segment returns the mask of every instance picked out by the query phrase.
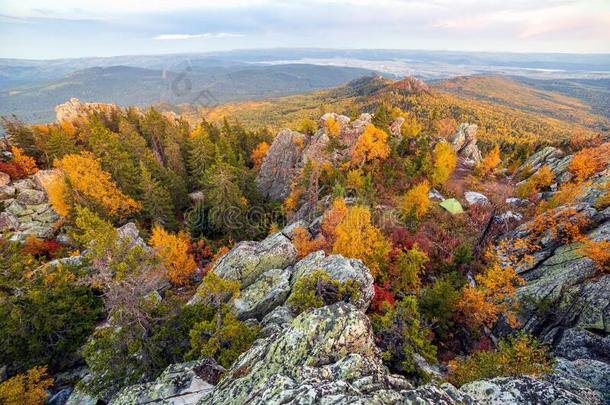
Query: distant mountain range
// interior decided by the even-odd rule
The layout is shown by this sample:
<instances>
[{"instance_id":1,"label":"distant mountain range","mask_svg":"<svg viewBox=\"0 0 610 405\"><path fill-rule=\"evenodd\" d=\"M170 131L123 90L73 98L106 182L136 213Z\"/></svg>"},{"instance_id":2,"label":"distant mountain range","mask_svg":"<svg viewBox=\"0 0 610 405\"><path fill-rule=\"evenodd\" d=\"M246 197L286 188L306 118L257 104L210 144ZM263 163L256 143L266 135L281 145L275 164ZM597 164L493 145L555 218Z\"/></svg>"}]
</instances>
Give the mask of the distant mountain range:
<instances>
[{"instance_id":1,"label":"distant mountain range","mask_svg":"<svg viewBox=\"0 0 610 405\"><path fill-rule=\"evenodd\" d=\"M121 105L182 104L194 104L206 107L227 102L257 100L288 95L336 86L362 76L379 75L395 78L412 75L425 80L444 79L465 75L498 74L525 77L532 86L588 100L597 113L608 115L608 95L604 88L610 80L610 55L534 54L491 53L407 50L284 49L261 49L193 54L122 56L118 57L41 60L0 59L0 115L16 114L27 122L44 122L52 119L54 106L74 97L87 101L109 102Z\"/></svg>"}]
</instances>

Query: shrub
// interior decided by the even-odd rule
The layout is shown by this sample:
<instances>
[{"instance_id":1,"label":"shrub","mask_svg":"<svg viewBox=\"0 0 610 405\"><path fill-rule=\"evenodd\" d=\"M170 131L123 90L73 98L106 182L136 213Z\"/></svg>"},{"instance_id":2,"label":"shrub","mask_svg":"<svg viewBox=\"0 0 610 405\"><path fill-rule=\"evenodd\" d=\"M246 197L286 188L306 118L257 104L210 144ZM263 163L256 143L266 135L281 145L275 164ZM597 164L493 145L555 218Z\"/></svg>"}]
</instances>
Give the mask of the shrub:
<instances>
[{"instance_id":1,"label":"shrub","mask_svg":"<svg viewBox=\"0 0 610 405\"><path fill-rule=\"evenodd\" d=\"M340 123L332 117L330 117L326 120L325 124L325 128L327 133L330 137L335 137L339 135L340 131Z\"/></svg>"},{"instance_id":2,"label":"shrub","mask_svg":"<svg viewBox=\"0 0 610 405\"><path fill-rule=\"evenodd\" d=\"M419 249L417 243L414 243L412 248L398 253L398 257L389 267L388 281L395 293L402 292L416 292L421 286L420 274L424 271L426 263L429 261L428 255Z\"/></svg>"},{"instance_id":3,"label":"shrub","mask_svg":"<svg viewBox=\"0 0 610 405\"><path fill-rule=\"evenodd\" d=\"M7 405L20 405L24 404L31 405L40 405L44 404L48 396L46 389L53 385L53 379L46 376L46 367L34 367L23 374L19 374L1 383L0 384L0 403Z\"/></svg>"},{"instance_id":4,"label":"shrub","mask_svg":"<svg viewBox=\"0 0 610 405\"><path fill-rule=\"evenodd\" d=\"M360 286L358 282L350 279L344 282L339 281L331 278L329 274L323 270L317 270L298 279L294 286L292 291L286 302L299 314L309 308L316 308L342 301L349 302L353 302L358 299Z\"/></svg>"},{"instance_id":5,"label":"shrub","mask_svg":"<svg viewBox=\"0 0 610 405\"><path fill-rule=\"evenodd\" d=\"M554 182L555 178L553 173L547 165L544 165L533 175L524 183L518 187L516 191L518 196L521 198L526 198L550 186Z\"/></svg>"},{"instance_id":6,"label":"shrub","mask_svg":"<svg viewBox=\"0 0 610 405\"><path fill-rule=\"evenodd\" d=\"M22 168L27 175L31 175L37 172L38 170L35 159L24 154L23 150L17 147L13 146L11 150L13 154L13 162Z\"/></svg>"},{"instance_id":7,"label":"shrub","mask_svg":"<svg viewBox=\"0 0 610 405\"><path fill-rule=\"evenodd\" d=\"M501 162L499 145L496 144L492 150L484 157L479 167L479 172L484 176L491 175Z\"/></svg>"},{"instance_id":8,"label":"shrub","mask_svg":"<svg viewBox=\"0 0 610 405\"><path fill-rule=\"evenodd\" d=\"M585 180L594 174L604 169L608 159L608 155L610 152L610 143L597 148L585 148L575 154L569 165L569 169L575 176L576 181L581 181Z\"/></svg>"},{"instance_id":9,"label":"shrub","mask_svg":"<svg viewBox=\"0 0 610 405\"><path fill-rule=\"evenodd\" d=\"M428 286L423 290L419 299L419 307L423 318L431 325L437 338L442 339L448 338L454 325L453 316L460 294L459 290L462 286L463 282L457 273L451 273L437 280L433 284Z\"/></svg>"},{"instance_id":10,"label":"shrub","mask_svg":"<svg viewBox=\"0 0 610 405\"><path fill-rule=\"evenodd\" d=\"M452 360L449 365L449 381L457 386L476 380L485 378L504 377L525 374L537 375L552 372L552 362L546 348L533 338L527 335L522 334L510 337L506 340L501 340L496 350L478 352L465 359Z\"/></svg>"},{"instance_id":11,"label":"shrub","mask_svg":"<svg viewBox=\"0 0 610 405\"><path fill-rule=\"evenodd\" d=\"M298 227L294 230L293 243L298 253L299 258L303 258L312 252L323 249L327 244L325 239L323 235L319 235L316 239L312 239L311 235L307 229L302 227Z\"/></svg>"},{"instance_id":12,"label":"shrub","mask_svg":"<svg viewBox=\"0 0 610 405\"><path fill-rule=\"evenodd\" d=\"M434 361L436 357L436 347L429 342L429 330L420 324L418 307L415 297L407 296L403 300L396 302L395 306L382 315L373 314L370 319L377 338L378 345L383 351L383 358L392 370L422 377L426 377L417 368L414 355L418 354L428 361Z\"/></svg>"},{"instance_id":13,"label":"shrub","mask_svg":"<svg viewBox=\"0 0 610 405\"><path fill-rule=\"evenodd\" d=\"M595 241L588 238L583 239L583 246L579 250L580 253L589 258L595 263L598 270L604 273L610 273L610 241L606 240Z\"/></svg>"},{"instance_id":14,"label":"shrub","mask_svg":"<svg viewBox=\"0 0 610 405\"><path fill-rule=\"evenodd\" d=\"M358 165L375 160L385 160L389 155L390 149L387 143L388 139L388 134L381 129L377 128L370 123L359 137L356 142L352 156L352 164Z\"/></svg>"}]
</instances>

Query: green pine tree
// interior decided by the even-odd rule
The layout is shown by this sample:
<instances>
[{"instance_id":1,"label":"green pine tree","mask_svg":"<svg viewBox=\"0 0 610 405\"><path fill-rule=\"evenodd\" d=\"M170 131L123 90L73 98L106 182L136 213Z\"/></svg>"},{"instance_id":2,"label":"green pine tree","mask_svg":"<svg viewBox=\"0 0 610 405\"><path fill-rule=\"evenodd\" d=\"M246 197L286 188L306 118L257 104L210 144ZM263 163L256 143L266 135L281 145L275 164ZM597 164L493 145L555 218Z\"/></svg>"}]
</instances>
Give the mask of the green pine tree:
<instances>
[{"instance_id":1,"label":"green pine tree","mask_svg":"<svg viewBox=\"0 0 610 405\"><path fill-rule=\"evenodd\" d=\"M174 215L174 207L168 190L159 182L153 178L150 172L142 162L140 162L140 197L139 199L143 206L142 215L144 220L149 224L157 223L171 230L175 229L177 225Z\"/></svg>"}]
</instances>

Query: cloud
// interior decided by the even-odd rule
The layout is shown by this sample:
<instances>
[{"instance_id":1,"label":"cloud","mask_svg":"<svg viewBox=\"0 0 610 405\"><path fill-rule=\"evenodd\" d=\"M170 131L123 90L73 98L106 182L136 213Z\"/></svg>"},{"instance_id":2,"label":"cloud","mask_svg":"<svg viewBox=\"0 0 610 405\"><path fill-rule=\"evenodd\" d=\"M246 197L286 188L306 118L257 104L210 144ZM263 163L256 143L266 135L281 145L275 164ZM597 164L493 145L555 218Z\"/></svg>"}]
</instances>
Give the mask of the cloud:
<instances>
[{"instance_id":1,"label":"cloud","mask_svg":"<svg viewBox=\"0 0 610 405\"><path fill-rule=\"evenodd\" d=\"M185 40L207 38L233 38L242 37L242 34L221 32L215 33L209 33L195 34L168 34L158 35L153 38L156 40Z\"/></svg>"}]
</instances>

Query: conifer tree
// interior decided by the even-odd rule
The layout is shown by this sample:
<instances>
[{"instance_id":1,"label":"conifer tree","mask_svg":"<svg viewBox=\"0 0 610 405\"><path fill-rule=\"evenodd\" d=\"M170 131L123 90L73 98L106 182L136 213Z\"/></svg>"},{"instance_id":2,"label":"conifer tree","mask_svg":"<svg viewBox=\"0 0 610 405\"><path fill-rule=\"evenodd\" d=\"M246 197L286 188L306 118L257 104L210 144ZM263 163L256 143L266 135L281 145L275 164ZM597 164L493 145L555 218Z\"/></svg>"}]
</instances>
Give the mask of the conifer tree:
<instances>
[{"instance_id":1,"label":"conifer tree","mask_svg":"<svg viewBox=\"0 0 610 405\"><path fill-rule=\"evenodd\" d=\"M142 162L140 162L140 201L143 207L142 214L143 218L150 224L159 224L170 230L175 229L177 224L175 220L173 211L174 207L170 196L168 190L164 187L156 180L152 176L150 172Z\"/></svg>"},{"instance_id":2,"label":"conifer tree","mask_svg":"<svg viewBox=\"0 0 610 405\"><path fill-rule=\"evenodd\" d=\"M188 142L189 146L188 151L188 166L191 184L197 187L201 187L206 183L205 178L205 171L213 164L215 157L215 148L206 130L199 126L192 133Z\"/></svg>"}]
</instances>

